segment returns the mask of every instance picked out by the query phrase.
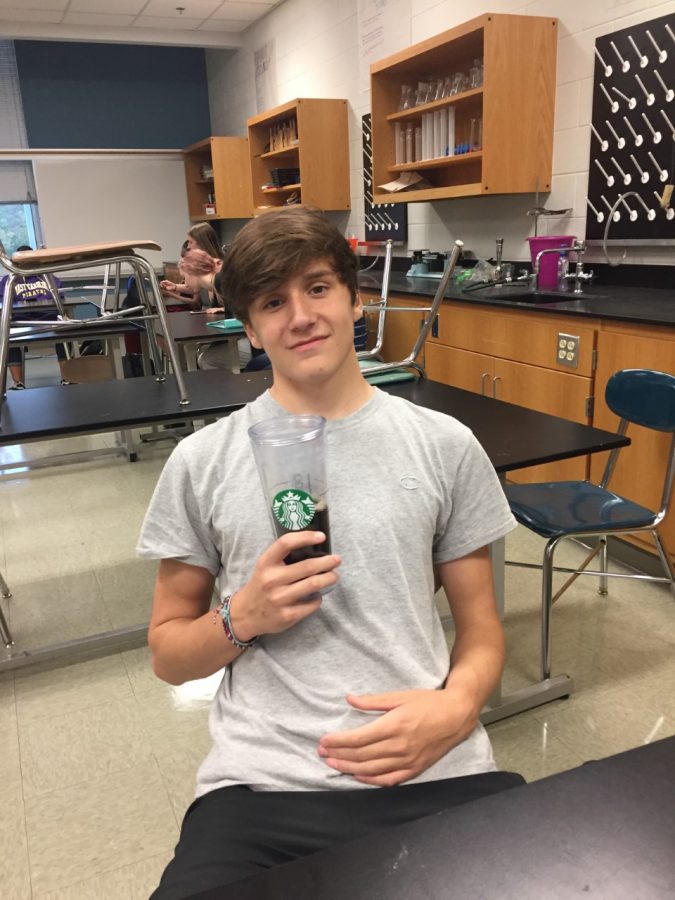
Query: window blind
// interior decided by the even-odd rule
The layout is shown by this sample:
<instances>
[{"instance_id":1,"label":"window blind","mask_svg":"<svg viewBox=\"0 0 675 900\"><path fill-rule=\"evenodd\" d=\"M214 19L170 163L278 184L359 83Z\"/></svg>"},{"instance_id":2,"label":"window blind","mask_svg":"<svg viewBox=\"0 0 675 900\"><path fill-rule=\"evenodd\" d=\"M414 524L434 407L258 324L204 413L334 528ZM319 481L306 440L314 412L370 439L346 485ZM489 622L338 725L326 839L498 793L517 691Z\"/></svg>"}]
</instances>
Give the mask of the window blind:
<instances>
[{"instance_id":1,"label":"window blind","mask_svg":"<svg viewBox=\"0 0 675 900\"><path fill-rule=\"evenodd\" d=\"M11 150L27 148L27 138L14 45L12 40L0 40L0 149ZM0 203L20 203L35 202L36 196L31 162L17 161L1 161L0 166Z\"/></svg>"}]
</instances>

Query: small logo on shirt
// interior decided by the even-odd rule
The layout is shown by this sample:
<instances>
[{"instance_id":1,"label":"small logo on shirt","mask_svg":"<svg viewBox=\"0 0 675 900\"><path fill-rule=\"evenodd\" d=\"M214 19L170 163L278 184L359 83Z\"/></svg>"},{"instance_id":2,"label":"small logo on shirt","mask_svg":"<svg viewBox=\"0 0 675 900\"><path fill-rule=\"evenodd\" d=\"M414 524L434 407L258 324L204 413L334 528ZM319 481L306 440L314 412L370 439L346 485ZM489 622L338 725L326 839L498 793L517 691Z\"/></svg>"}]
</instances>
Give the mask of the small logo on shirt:
<instances>
[{"instance_id":1,"label":"small logo on shirt","mask_svg":"<svg viewBox=\"0 0 675 900\"><path fill-rule=\"evenodd\" d=\"M419 489L419 482L418 478L412 475L405 475L400 478L400 483L403 488L411 491Z\"/></svg>"},{"instance_id":2,"label":"small logo on shirt","mask_svg":"<svg viewBox=\"0 0 675 900\"><path fill-rule=\"evenodd\" d=\"M298 489L279 492L274 498L272 508L274 517L286 530L297 531L305 529L313 521L315 510L315 503L312 497L304 491Z\"/></svg>"}]
</instances>

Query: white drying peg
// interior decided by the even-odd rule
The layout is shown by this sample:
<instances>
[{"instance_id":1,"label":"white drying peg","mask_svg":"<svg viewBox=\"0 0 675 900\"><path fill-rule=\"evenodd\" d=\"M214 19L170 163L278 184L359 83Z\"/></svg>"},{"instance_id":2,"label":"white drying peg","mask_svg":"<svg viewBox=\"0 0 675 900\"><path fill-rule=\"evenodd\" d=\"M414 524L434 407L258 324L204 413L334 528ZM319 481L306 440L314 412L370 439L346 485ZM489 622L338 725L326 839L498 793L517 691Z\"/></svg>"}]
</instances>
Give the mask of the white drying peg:
<instances>
[{"instance_id":1,"label":"white drying peg","mask_svg":"<svg viewBox=\"0 0 675 900\"><path fill-rule=\"evenodd\" d=\"M623 149L626 143L624 137L619 135L608 120L606 120L606 124L616 140L618 149Z\"/></svg>"},{"instance_id":2,"label":"white drying peg","mask_svg":"<svg viewBox=\"0 0 675 900\"><path fill-rule=\"evenodd\" d=\"M615 181L614 176L608 173L603 167L597 158L593 160L605 178L607 183L607 187L612 187Z\"/></svg>"},{"instance_id":3,"label":"white drying peg","mask_svg":"<svg viewBox=\"0 0 675 900\"><path fill-rule=\"evenodd\" d=\"M654 74L661 85L665 93L666 102L671 102L675 97L675 90L668 88L660 74L656 69L653 69Z\"/></svg>"},{"instance_id":4,"label":"white drying peg","mask_svg":"<svg viewBox=\"0 0 675 900\"><path fill-rule=\"evenodd\" d=\"M609 146L608 142L604 139L601 136L593 124L591 124L591 129L600 144L600 149L604 152L608 151Z\"/></svg>"},{"instance_id":5,"label":"white drying peg","mask_svg":"<svg viewBox=\"0 0 675 900\"><path fill-rule=\"evenodd\" d=\"M646 34L654 47L658 55L658 60L660 64L666 61L668 56L666 49L661 49L654 38L649 29L647 29ZM666 29L669 33L672 39L673 35L668 25L666 25Z\"/></svg>"},{"instance_id":6,"label":"white drying peg","mask_svg":"<svg viewBox=\"0 0 675 900\"><path fill-rule=\"evenodd\" d=\"M653 209L649 208L643 199L639 194L635 195L645 211L649 221L653 221L656 217L656 213Z\"/></svg>"},{"instance_id":7,"label":"white drying peg","mask_svg":"<svg viewBox=\"0 0 675 900\"><path fill-rule=\"evenodd\" d=\"M653 193L658 203L659 207L663 208L665 213L668 220L672 220L675 216L675 208L668 206L663 206L662 200L662 196L655 191Z\"/></svg>"},{"instance_id":8,"label":"white drying peg","mask_svg":"<svg viewBox=\"0 0 675 900\"><path fill-rule=\"evenodd\" d=\"M600 82L600 88L605 95L610 105L611 113L617 113L619 109L619 105L618 102L612 99L604 84Z\"/></svg>"},{"instance_id":9,"label":"white drying peg","mask_svg":"<svg viewBox=\"0 0 675 900\"><path fill-rule=\"evenodd\" d=\"M635 109L637 102L634 97L628 97L617 88L613 85L612 89L614 92L627 102L630 110Z\"/></svg>"},{"instance_id":10,"label":"white drying peg","mask_svg":"<svg viewBox=\"0 0 675 900\"><path fill-rule=\"evenodd\" d=\"M632 179L630 175L623 170L615 158L611 156L611 161L621 175L625 186L630 185Z\"/></svg>"},{"instance_id":11,"label":"white drying peg","mask_svg":"<svg viewBox=\"0 0 675 900\"><path fill-rule=\"evenodd\" d=\"M625 207L628 211L630 221L633 222L637 220L638 216L637 211L631 208L628 204L622 194L621 201Z\"/></svg>"},{"instance_id":12,"label":"white drying peg","mask_svg":"<svg viewBox=\"0 0 675 900\"><path fill-rule=\"evenodd\" d=\"M623 73L629 72L630 66L629 61L624 59L618 49L614 41L610 41L610 44L614 51L621 64Z\"/></svg>"},{"instance_id":13,"label":"white drying peg","mask_svg":"<svg viewBox=\"0 0 675 900\"><path fill-rule=\"evenodd\" d=\"M586 201L588 205L595 215L598 223L603 223L605 216L603 212L596 209L588 197L587 196Z\"/></svg>"},{"instance_id":14,"label":"white drying peg","mask_svg":"<svg viewBox=\"0 0 675 900\"><path fill-rule=\"evenodd\" d=\"M611 77L613 71L612 66L607 64L604 60L596 46L594 49L595 54L603 67L604 67L604 71L605 77Z\"/></svg>"},{"instance_id":15,"label":"white drying peg","mask_svg":"<svg viewBox=\"0 0 675 900\"><path fill-rule=\"evenodd\" d=\"M631 132L635 141L636 148L637 147L641 146L643 142L643 136L635 131L631 124L626 116L623 116L623 119L628 128Z\"/></svg>"},{"instance_id":16,"label":"white drying peg","mask_svg":"<svg viewBox=\"0 0 675 900\"><path fill-rule=\"evenodd\" d=\"M668 173L666 169L663 169L654 156L651 151L648 151L648 155L655 167L659 176L660 181L664 183L668 180Z\"/></svg>"},{"instance_id":17,"label":"white drying peg","mask_svg":"<svg viewBox=\"0 0 675 900\"><path fill-rule=\"evenodd\" d=\"M662 116L670 128L673 140L675 140L675 127L669 118L665 110L661 109L660 112Z\"/></svg>"},{"instance_id":18,"label":"white drying peg","mask_svg":"<svg viewBox=\"0 0 675 900\"><path fill-rule=\"evenodd\" d=\"M644 184L648 182L649 178L649 173L647 170L643 170L639 164L636 158L633 154L630 154L630 157L639 173L640 173L641 182Z\"/></svg>"},{"instance_id":19,"label":"white drying peg","mask_svg":"<svg viewBox=\"0 0 675 900\"><path fill-rule=\"evenodd\" d=\"M666 30L673 41L674 44L675 42L675 35L668 24L666 24L665 27Z\"/></svg>"},{"instance_id":20,"label":"white drying peg","mask_svg":"<svg viewBox=\"0 0 675 900\"><path fill-rule=\"evenodd\" d=\"M639 75L636 72L635 77L637 81L645 96L647 105L650 106L654 104L655 100L654 94L647 90Z\"/></svg>"},{"instance_id":21,"label":"white drying peg","mask_svg":"<svg viewBox=\"0 0 675 900\"><path fill-rule=\"evenodd\" d=\"M647 56L642 53L636 44L632 36L628 35L628 40L631 44L635 51L638 57L639 63L641 68L645 68L648 64L648 60Z\"/></svg>"},{"instance_id":22,"label":"white drying peg","mask_svg":"<svg viewBox=\"0 0 675 900\"><path fill-rule=\"evenodd\" d=\"M648 118L643 112L641 115L650 130L652 134L654 143L656 144L660 143L662 137L661 132L655 129Z\"/></svg>"},{"instance_id":23,"label":"white drying peg","mask_svg":"<svg viewBox=\"0 0 675 900\"><path fill-rule=\"evenodd\" d=\"M621 217L619 211L615 210L612 215L612 220L617 223ZM607 207L610 212L612 211L612 206L603 194L600 199L605 203Z\"/></svg>"}]
</instances>

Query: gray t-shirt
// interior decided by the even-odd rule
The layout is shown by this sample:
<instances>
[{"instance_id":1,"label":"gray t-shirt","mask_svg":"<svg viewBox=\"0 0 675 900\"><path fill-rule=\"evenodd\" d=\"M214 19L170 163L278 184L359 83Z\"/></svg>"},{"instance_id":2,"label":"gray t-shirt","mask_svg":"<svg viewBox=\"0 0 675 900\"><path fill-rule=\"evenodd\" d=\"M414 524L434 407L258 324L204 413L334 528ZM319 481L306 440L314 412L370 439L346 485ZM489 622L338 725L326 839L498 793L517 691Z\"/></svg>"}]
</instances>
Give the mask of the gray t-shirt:
<instances>
[{"instance_id":1,"label":"gray t-shirt","mask_svg":"<svg viewBox=\"0 0 675 900\"><path fill-rule=\"evenodd\" d=\"M328 494L332 547L342 558L339 581L317 612L284 633L264 636L227 668L211 709L210 724L213 746L197 775L197 794L241 782L259 790L318 790L366 787L328 767L316 753L321 735L359 726L380 713L365 713L349 707L344 695L442 687L449 671L449 652L434 600L434 564L457 559L505 535L515 524L492 464L470 431L452 418L376 390L368 403L348 418L328 421L326 433ZM267 392L248 406L185 439L176 447L161 476L147 514L137 550L142 557L178 559L217 574L220 597L231 594L248 581L258 557L274 540L247 432L251 424L285 412ZM472 735L414 780L427 781L494 770L491 746L482 725Z\"/></svg>"}]
</instances>

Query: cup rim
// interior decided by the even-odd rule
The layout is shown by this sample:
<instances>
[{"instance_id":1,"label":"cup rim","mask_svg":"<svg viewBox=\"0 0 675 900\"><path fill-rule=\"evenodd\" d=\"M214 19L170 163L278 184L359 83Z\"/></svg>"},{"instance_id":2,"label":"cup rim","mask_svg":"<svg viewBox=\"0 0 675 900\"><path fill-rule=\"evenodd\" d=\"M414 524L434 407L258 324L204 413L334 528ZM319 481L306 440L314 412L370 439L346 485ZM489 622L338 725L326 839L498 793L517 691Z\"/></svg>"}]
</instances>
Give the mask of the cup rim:
<instances>
[{"instance_id":1,"label":"cup rim","mask_svg":"<svg viewBox=\"0 0 675 900\"><path fill-rule=\"evenodd\" d=\"M248 433L253 444L271 446L286 446L313 440L323 433L327 420L322 416L310 414L294 414L292 415L271 417L260 421L249 428Z\"/></svg>"}]
</instances>

